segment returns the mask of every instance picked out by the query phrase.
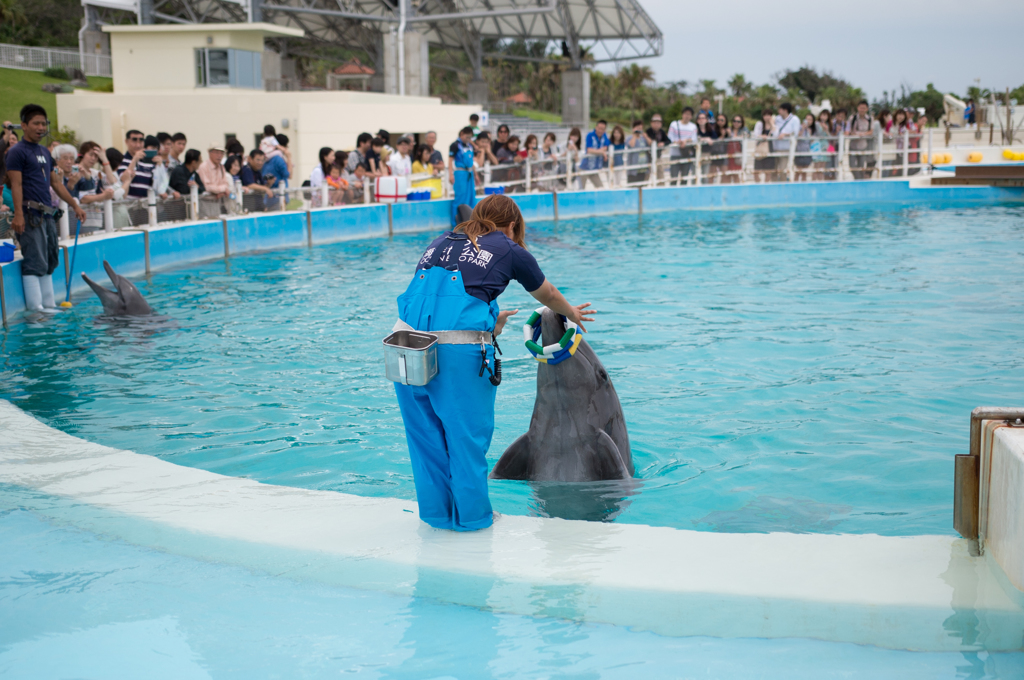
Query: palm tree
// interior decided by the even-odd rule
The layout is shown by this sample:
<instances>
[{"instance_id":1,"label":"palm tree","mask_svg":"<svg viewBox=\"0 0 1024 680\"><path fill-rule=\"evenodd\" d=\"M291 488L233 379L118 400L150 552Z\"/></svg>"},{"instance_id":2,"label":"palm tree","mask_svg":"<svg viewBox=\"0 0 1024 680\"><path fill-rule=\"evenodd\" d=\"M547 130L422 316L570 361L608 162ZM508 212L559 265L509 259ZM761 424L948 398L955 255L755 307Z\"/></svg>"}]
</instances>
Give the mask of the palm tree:
<instances>
[{"instance_id":1,"label":"palm tree","mask_svg":"<svg viewBox=\"0 0 1024 680\"><path fill-rule=\"evenodd\" d=\"M27 19L21 6L17 0L0 0L0 25L15 26L23 26L27 24ZM8 32L13 33L10 29Z\"/></svg>"},{"instance_id":2,"label":"palm tree","mask_svg":"<svg viewBox=\"0 0 1024 680\"><path fill-rule=\"evenodd\" d=\"M726 83L731 92L733 97L738 98L744 98L750 95L753 88L753 84L746 80L745 75L738 73L733 75L731 79Z\"/></svg>"},{"instance_id":3,"label":"palm tree","mask_svg":"<svg viewBox=\"0 0 1024 680\"><path fill-rule=\"evenodd\" d=\"M653 80L653 70L647 66L640 66L634 63L627 66L619 71L618 78L621 88L629 98L630 108L635 111L641 108L646 98L645 84Z\"/></svg>"}]
</instances>

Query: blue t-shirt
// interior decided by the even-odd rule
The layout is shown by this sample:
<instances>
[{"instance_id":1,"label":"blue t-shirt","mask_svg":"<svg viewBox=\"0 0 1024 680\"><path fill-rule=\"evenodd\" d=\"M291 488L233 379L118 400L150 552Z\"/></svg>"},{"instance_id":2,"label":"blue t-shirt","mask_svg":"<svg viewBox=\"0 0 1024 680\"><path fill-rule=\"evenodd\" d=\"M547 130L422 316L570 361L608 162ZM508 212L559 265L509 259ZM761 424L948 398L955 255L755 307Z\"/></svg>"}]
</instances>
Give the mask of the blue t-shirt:
<instances>
[{"instance_id":1,"label":"blue t-shirt","mask_svg":"<svg viewBox=\"0 0 1024 680\"><path fill-rule=\"evenodd\" d=\"M287 166L287 163L282 156L276 156L267 160L262 169L262 174L265 179L268 175L274 179L268 184L271 188L277 188L282 180L287 180L290 176Z\"/></svg>"},{"instance_id":2,"label":"blue t-shirt","mask_svg":"<svg viewBox=\"0 0 1024 680\"><path fill-rule=\"evenodd\" d=\"M246 187L256 184L263 185L262 178L257 177L252 167L248 165L244 165L241 170L240 177L243 186Z\"/></svg>"},{"instance_id":3,"label":"blue t-shirt","mask_svg":"<svg viewBox=\"0 0 1024 680\"><path fill-rule=\"evenodd\" d=\"M585 142L585 151L592 148L599 149L604 148L609 146L609 139L606 133L599 137L597 135L596 130L592 130L586 135ZM588 154L580 161L580 168L586 170L592 170L601 169L604 165L604 159L599 156Z\"/></svg>"},{"instance_id":4,"label":"blue t-shirt","mask_svg":"<svg viewBox=\"0 0 1024 680\"><path fill-rule=\"evenodd\" d=\"M529 292L537 290L546 280L533 255L500 232L492 232L476 239L480 248L479 253L466 235L449 231L434 240L420 259L416 269L420 270L435 266L460 270L466 293L488 303L497 298L506 288L511 279L515 279Z\"/></svg>"},{"instance_id":5,"label":"blue t-shirt","mask_svg":"<svg viewBox=\"0 0 1024 680\"><path fill-rule=\"evenodd\" d=\"M48 150L39 144L27 142L23 139L13 146L6 155L6 163L8 171L17 171L22 173L22 202L34 201L47 206L51 206L50 179L54 166L52 158Z\"/></svg>"}]
</instances>

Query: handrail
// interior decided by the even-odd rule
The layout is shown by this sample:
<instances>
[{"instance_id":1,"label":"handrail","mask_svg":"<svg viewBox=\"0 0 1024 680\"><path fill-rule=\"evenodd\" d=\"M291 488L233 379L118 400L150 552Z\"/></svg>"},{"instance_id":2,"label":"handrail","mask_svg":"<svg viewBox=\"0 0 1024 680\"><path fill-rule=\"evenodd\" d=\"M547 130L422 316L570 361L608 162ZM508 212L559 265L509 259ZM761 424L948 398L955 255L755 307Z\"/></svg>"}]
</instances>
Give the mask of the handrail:
<instances>
[{"instance_id":1,"label":"handrail","mask_svg":"<svg viewBox=\"0 0 1024 680\"><path fill-rule=\"evenodd\" d=\"M975 540L979 539L980 515L980 465L983 422L987 420L1002 420L1007 422L1024 420L1024 408L1010 407L978 407L971 412L969 454L957 454L955 461L954 492L954 529L966 539ZM979 553L982 546L978 546Z\"/></svg>"}]
</instances>

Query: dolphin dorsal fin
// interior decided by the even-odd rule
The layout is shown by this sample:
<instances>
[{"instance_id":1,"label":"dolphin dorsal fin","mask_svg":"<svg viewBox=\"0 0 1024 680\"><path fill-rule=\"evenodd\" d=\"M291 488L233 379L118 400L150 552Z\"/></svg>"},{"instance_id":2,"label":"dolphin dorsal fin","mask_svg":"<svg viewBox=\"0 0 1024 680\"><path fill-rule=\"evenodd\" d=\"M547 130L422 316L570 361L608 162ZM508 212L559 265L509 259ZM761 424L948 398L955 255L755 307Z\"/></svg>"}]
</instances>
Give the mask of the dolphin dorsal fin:
<instances>
[{"instance_id":1,"label":"dolphin dorsal fin","mask_svg":"<svg viewBox=\"0 0 1024 680\"><path fill-rule=\"evenodd\" d=\"M596 445L596 453L595 468L598 473L597 479L605 480L618 479L629 479L631 476L618 448L612 439L603 429L599 429Z\"/></svg>"},{"instance_id":2,"label":"dolphin dorsal fin","mask_svg":"<svg viewBox=\"0 0 1024 680\"><path fill-rule=\"evenodd\" d=\"M489 476L491 479L528 480L531 456L531 445L528 433L522 435L508 447L494 467Z\"/></svg>"}]
</instances>

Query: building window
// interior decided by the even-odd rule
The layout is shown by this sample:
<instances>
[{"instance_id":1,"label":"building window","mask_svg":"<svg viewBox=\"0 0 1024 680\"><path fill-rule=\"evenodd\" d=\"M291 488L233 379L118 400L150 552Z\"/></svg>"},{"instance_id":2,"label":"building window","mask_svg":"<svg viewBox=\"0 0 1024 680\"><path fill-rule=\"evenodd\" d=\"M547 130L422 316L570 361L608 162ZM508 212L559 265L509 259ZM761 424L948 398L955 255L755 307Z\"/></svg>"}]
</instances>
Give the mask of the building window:
<instances>
[{"instance_id":1,"label":"building window","mask_svg":"<svg viewBox=\"0 0 1024 680\"><path fill-rule=\"evenodd\" d=\"M243 50L217 48L200 48L195 50L196 58L196 87L233 87L263 89L262 74L262 53Z\"/></svg>"}]
</instances>

